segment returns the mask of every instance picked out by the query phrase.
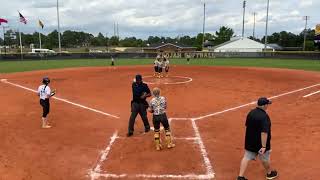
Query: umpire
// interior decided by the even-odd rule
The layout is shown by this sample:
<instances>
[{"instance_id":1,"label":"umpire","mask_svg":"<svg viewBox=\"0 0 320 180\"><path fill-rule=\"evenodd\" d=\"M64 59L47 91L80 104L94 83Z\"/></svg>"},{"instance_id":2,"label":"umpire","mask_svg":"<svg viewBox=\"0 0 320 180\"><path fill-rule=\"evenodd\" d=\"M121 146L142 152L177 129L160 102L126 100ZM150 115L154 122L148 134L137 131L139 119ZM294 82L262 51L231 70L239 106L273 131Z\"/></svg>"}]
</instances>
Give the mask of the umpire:
<instances>
[{"instance_id":1,"label":"umpire","mask_svg":"<svg viewBox=\"0 0 320 180\"><path fill-rule=\"evenodd\" d=\"M248 180L243 176L248 165L249 161L254 160L258 157L261 161L266 171L266 179L270 180L275 179L278 175L277 171L271 169L270 161L271 139L271 121L266 111L269 106L272 102L268 99L264 97L259 98L257 103L257 107L249 112L247 116L246 123L245 146L245 152L242 160L240 166L240 172L237 180Z\"/></svg>"},{"instance_id":2,"label":"umpire","mask_svg":"<svg viewBox=\"0 0 320 180\"><path fill-rule=\"evenodd\" d=\"M142 78L142 76L138 74L137 76L136 74L135 80L132 85L132 91L133 97L131 103L131 115L129 121L128 132L127 136L129 137L133 135L134 129L135 119L139 113L143 121L145 129L145 133L150 131L150 127L147 116L148 101L147 103L146 98L151 96L151 93L149 88L147 84L143 83Z\"/></svg>"}]
</instances>

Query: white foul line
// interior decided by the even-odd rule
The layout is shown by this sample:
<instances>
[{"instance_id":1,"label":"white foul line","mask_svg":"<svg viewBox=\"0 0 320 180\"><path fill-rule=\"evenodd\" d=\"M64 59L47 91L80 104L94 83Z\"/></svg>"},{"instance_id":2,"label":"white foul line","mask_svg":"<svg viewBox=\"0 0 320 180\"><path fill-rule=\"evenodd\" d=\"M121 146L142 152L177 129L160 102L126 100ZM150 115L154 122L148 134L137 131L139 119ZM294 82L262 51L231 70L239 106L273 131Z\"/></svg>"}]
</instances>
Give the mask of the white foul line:
<instances>
[{"instance_id":1,"label":"white foul line","mask_svg":"<svg viewBox=\"0 0 320 180\"><path fill-rule=\"evenodd\" d=\"M211 175L205 175L207 174L199 175L192 174L182 175L164 174L160 175L146 174L135 174L137 175L119 174L121 175L115 174L105 173L103 174L97 173L93 174L98 177L113 178L117 179L124 178L129 179L127 178L132 178L149 179L157 179L161 178L168 179L211 179L214 177Z\"/></svg>"},{"instance_id":2,"label":"white foul line","mask_svg":"<svg viewBox=\"0 0 320 180\"><path fill-rule=\"evenodd\" d=\"M309 97L316 94L320 93L320 91L316 91L316 92L311 93L307 95L303 96L303 98Z\"/></svg>"},{"instance_id":3,"label":"white foul line","mask_svg":"<svg viewBox=\"0 0 320 180\"><path fill-rule=\"evenodd\" d=\"M215 116L226 112L231 111L242 108L248 106L256 104L256 101L252 102L242 105L228 109L218 112L217 112L203 116L202 116L195 118L191 118L194 120L199 120L209 117ZM281 94L274 96L273 96L268 99L274 99L291 94L302 91L308 89L318 86L320 86L320 84L317 84L303 88L295 90Z\"/></svg>"},{"instance_id":4,"label":"white foul line","mask_svg":"<svg viewBox=\"0 0 320 180\"><path fill-rule=\"evenodd\" d=\"M91 180L94 180L99 177L98 174L99 173L101 172L101 167L102 163L106 160L111 149L111 147L117 138L118 137L118 133L117 131L111 136L109 144L106 148L106 149L101 152L101 156L97 164L96 163L96 167L91 170L90 173Z\"/></svg>"},{"instance_id":5,"label":"white foul line","mask_svg":"<svg viewBox=\"0 0 320 180\"><path fill-rule=\"evenodd\" d=\"M206 166L207 175L211 177L212 178L214 178L214 174L212 166L209 157L208 159L208 154L205 147L201 137L200 134L198 127L196 124L195 120L190 121L192 122L192 126L194 130L195 134L195 135L197 138L197 142L199 146L204 162L205 168Z\"/></svg>"},{"instance_id":6,"label":"white foul line","mask_svg":"<svg viewBox=\"0 0 320 180\"><path fill-rule=\"evenodd\" d=\"M52 98L66 103L71 104L75 106L79 107L101 114L111 117L119 119L120 117L104 112L103 112L99 110L94 109L80 104L72 102L68 100L57 97L52 97ZM13 86L21 88L32 92L37 93L37 91L33 89L31 89L21 85L13 83L10 82L5 79L1 79L1 82L12 85Z\"/></svg>"}]
</instances>

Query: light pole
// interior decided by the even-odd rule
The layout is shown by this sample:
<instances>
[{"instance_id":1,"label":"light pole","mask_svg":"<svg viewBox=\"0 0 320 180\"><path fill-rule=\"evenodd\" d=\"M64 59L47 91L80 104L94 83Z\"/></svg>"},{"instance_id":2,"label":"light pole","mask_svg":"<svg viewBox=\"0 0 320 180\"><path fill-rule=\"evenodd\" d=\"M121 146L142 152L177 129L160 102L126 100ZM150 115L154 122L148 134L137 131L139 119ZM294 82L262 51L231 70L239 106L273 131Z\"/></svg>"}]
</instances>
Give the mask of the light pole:
<instances>
[{"instance_id":1,"label":"light pole","mask_svg":"<svg viewBox=\"0 0 320 180\"><path fill-rule=\"evenodd\" d=\"M267 45L268 31L268 25L269 11L269 0L267 0L267 11L266 22L265 37L265 52L267 49Z\"/></svg>"},{"instance_id":2,"label":"light pole","mask_svg":"<svg viewBox=\"0 0 320 180\"><path fill-rule=\"evenodd\" d=\"M204 50L204 46L205 36L205 25L206 11L206 5L204 0L203 13L203 31L202 46L202 50Z\"/></svg>"},{"instance_id":3,"label":"light pole","mask_svg":"<svg viewBox=\"0 0 320 180\"><path fill-rule=\"evenodd\" d=\"M256 17L257 13L255 12L252 14L254 15L254 19L253 30L253 39L255 39L255 31Z\"/></svg>"},{"instance_id":4,"label":"light pole","mask_svg":"<svg viewBox=\"0 0 320 180\"><path fill-rule=\"evenodd\" d=\"M310 18L310 16L305 16L304 15L303 20L305 20L304 36L304 42L303 46L303 50L304 52L306 47L306 43L307 29L307 23Z\"/></svg>"},{"instance_id":5,"label":"light pole","mask_svg":"<svg viewBox=\"0 0 320 180\"><path fill-rule=\"evenodd\" d=\"M61 44L60 29L60 25L59 10L59 0L57 0L57 14L58 28L58 34L59 48L59 52L61 55Z\"/></svg>"},{"instance_id":6,"label":"light pole","mask_svg":"<svg viewBox=\"0 0 320 180\"><path fill-rule=\"evenodd\" d=\"M243 3L243 20L242 33L242 38L244 38L244 31L245 17L245 11L246 5L246 1L244 0Z\"/></svg>"}]
</instances>

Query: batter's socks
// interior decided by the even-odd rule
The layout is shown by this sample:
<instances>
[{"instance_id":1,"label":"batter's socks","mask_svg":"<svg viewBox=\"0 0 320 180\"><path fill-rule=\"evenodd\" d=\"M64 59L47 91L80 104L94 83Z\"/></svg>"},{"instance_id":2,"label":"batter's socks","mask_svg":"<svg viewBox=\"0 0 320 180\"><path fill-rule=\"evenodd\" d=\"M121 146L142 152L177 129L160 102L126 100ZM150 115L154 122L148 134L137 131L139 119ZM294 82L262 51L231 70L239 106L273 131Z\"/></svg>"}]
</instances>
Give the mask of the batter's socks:
<instances>
[{"instance_id":1,"label":"batter's socks","mask_svg":"<svg viewBox=\"0 0 320 180\"><path fill-rule=\"evenodd\" d=\"M154 138L156 149L158 151L162 149L161 141L160 136L160 131L155 131Z\"/></svg>"},{"instance_id":2,"label":"batter's socks","mask_svg":"<svg viewBox=\"0 0 320 180\"><path fill-rule=\"evenodd\" d=\"M173 144L172 139L171 133L170 130L166 130L165 133L166 137L165 137L168 150L169 149L175 147L175 144Z\"/></svg>"}]
</instances>

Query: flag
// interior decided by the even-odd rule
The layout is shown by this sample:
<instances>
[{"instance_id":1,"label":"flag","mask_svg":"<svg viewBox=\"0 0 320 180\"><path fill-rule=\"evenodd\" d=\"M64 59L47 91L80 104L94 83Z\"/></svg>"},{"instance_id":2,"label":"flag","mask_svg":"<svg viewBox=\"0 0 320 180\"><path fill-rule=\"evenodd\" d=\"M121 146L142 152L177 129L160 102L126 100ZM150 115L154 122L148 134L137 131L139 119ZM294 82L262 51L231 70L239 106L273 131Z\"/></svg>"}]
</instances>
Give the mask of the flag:
<instances>
[{"instance_id":1,"label":"flag","mask_svg":"<svg viewBox=\"0 0 320 180\"><path fill-rule=\"evenodd\" d=\"M40 19L38 22L40 27L43 29L44 27L44 25Z\"/></svg>"},{"instance_id":2,"label":"flag","mask_svg":"<svg viewBox=\"0 0 320 180\"><path fill-rule=\"evenodd\" d=\"M317 24L315 29L315 33L316 37L318 35L320 35L320 24Z\"/></svg>"},{"instance_id":3,"label":"flag","mask_svg":"<svg viewBox=\"0 0 320 180\"><path fill-rule=\"evenodd\" d=\"M26 24L27 24L27 21L25 17L19 12L20 22Z\"/></svg>"},{"instance_id":4,"label":"flag","mask_svg":"<svg viewBox=\"0 0 320 180\"><path fill-rule=\"evenodd\" d=\"M0 18L0 26L1 24L2 23L7 23L9 22L5 19Z\"/></svg>"}]
</instances>

